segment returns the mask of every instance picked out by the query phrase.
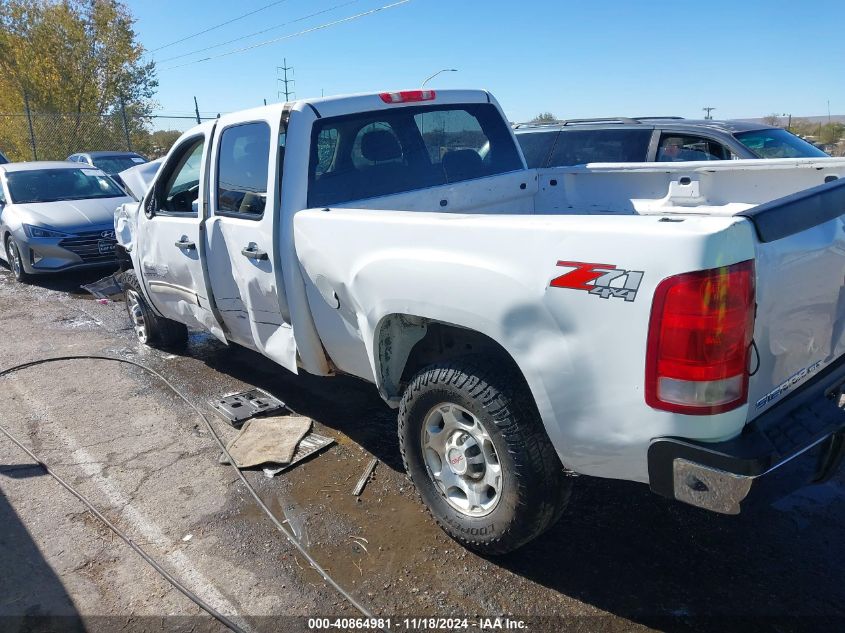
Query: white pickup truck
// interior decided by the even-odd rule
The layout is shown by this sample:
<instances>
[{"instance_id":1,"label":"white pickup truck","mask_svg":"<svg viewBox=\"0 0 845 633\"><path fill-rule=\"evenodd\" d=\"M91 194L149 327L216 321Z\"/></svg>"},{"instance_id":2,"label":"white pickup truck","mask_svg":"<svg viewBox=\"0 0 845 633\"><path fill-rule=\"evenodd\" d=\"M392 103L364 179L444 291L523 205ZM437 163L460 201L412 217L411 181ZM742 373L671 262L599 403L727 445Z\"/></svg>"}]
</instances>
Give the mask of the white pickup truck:
<instances>
[{"instance_id":1,"label":"white pickup truck","mask_svg":"<svg viewBox=\"0 0 845 633\"><path fill-rule=\"evenodd\" d=\"M175 143L140 203L119 208L115 226L130 269L124 276L127 305L140 341L161 347L184 342L188 325L257 351L289 370L321 375L352 374L375 384L386 402L399 409L399 438L405 466L434 518L455 539L486 554L511 551L550 527L565 509L574 473L648 483L655 493L725 514L832 475L842 455L845 414L838 406L845 369L845 160L826 159L606 165L528 170L499 104L486 92L415 90L299 101L230 114L191 129Z\"/></svg>"}]
</instances>

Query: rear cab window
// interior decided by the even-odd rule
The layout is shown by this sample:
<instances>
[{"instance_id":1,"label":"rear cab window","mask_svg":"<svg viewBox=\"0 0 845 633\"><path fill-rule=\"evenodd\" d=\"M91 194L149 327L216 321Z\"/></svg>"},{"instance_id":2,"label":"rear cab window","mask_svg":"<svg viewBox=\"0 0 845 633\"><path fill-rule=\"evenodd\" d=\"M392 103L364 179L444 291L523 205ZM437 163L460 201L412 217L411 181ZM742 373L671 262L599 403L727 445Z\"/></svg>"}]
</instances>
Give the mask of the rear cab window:
<instances>
[{"instance_id":1,"label":"rear cab window","mask_svg":"<svg viewBox=\"0 0 845 633\"><path fill-rule=\"evenodd\" d=\"M600 162L646 162L653 130L649 128L639 129L621 129L562 129L548 161L549 166L569 166Z\"/></svg>"},{"instance_id":2,"label":"rear cab window","mask_svg":"<svg viewBox=\"0 0 845 633\"><path fill-rule=\"evenodd\" d=\"M522 162L508 127L496 107L487 103L438 106L409 106L317 120L313 130L309 176L308 207L317 207L406 192L514 171L522 168Z\"/></svg>"}]
</instances>

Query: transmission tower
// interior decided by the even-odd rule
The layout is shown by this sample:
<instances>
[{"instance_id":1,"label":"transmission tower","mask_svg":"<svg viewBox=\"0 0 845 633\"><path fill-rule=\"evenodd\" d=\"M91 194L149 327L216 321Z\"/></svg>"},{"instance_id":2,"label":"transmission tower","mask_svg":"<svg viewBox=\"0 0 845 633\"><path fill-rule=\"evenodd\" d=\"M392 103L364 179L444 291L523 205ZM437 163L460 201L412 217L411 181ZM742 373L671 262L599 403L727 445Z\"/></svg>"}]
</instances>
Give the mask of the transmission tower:
<instances>
[{"instance_id":1,"label":"transmission tower","mask_svg":"<svg viewBox=\"0 0 845 633\"><path fill-rule=\"evenodd\" d=\"M711 114L712 111L716 109L715 107L706 107L702 108L705 113L705 120L712 120L713 118Z\"/></svg>"},{"instance_id":2,"label":"transmission tower","mask_svg":"<svg viewBox=\"0 0 845 633\"><path fill-rule=\"evenodd\" d=\"M291 71L291 75L293 75L293 67L288 66L285 57L283 60L283 66L277 67L277 75L281 74L283 75L277 78L277 83L280 82L283 84L284 88L277 93L280 99L283 94L285 102L290 101L290 97L296 94L289 87L296 82L292 79L289 79L288 75L288 71Z\"/></svg>"}]
</instances>

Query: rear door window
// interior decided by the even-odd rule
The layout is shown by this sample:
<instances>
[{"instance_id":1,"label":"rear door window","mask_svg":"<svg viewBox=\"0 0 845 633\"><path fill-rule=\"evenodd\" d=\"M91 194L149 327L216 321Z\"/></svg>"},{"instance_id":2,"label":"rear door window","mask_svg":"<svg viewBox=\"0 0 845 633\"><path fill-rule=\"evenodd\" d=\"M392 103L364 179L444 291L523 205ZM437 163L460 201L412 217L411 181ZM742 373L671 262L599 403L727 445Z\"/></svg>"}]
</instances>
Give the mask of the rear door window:
<instances>
[{"instance_id":1,"label":"rear door window","mask_svg":"<svg viewBox=\"0 0 845 633\"><path fill-rule=\"evenodd\" d=\"M549 166L584 165L588 163L636 163L645 161L648 155L648 145L651 140L652 130L648 128L638 129L561 130L549 161Z\"/></svg>"},{"instance_id":2,"label":"rear door window","mask_svg":"<svg viewBox=\"0 0 845 633\"><path fill-rule=\"evenodd\" d=\"M562 129L549 160L549 166L568 166L599 162L643 162L647 160L647 153L652 134L652 129Z\"/></svg>"},{"instance_id":3,"label":"rear door window","mask_svg":"<svg viewBox=\"0 0 845 633\"><path fill-rule=\"evenodd\" d=\"M541 132L533 132L517 133L516 138L522 150L528 167L533 168L545 167L548 159L559 133L557 130Z\"/></svg>"},{"instance_id":4,"label":"rear door window","mask_svg":"<svg viewBox=\"0 0 845 633\"><path fill-rule=\"evenodd\" d=\"M308 202L311 207L345 203L350 201L394 194L503 173L519 169L522 165L509 128L495 107L488 104L468 104L455 106L411 106L319 120L315 124L312 140Z\"/></svg>"},{"instance_id":5,"label":"rear door window","mask_svg":"<svg viewBox=\"0 0 845 633\"><path fill-rule=\"evenodd\" d=\"M269 125L265 122L254 122L226 128L221 135L218 160L217 183L217 200L216 213L220 215L235 215L257 219L262 216L266 205L271 133Z\"/></svg>"},{"instance_id":6,"label":"rear door window","mask_svg":"<svg viewBox=\"0 0 845 633\"><path fill-rule=\"evenodd\" d=\"M656 161L661 162L729 160L732 153L718 141L704 137L663 132L661 136L657 152Z\"/></svg>"}]
</instances>

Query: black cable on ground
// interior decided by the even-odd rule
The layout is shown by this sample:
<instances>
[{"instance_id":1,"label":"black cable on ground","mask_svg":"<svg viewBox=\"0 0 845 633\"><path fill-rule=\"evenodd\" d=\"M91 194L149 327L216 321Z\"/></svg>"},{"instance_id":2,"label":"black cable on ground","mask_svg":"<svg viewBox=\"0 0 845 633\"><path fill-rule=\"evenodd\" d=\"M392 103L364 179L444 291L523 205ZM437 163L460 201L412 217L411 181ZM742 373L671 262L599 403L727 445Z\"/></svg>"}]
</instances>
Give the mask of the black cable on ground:
<instances>
[{"instance_id":1,"label":"black cable on ground","mask_svg":"<svg viewBox=\"0 0 845 633\"><path fill-rule=\"evenodd\" d=\"M339 593L356 609L367 618L374 618L371 612L335 581L284 526L263 501L238 467L208 418L200 409L159 372L135 361L117 357L98 355L70 355L39 359L20 364L0 371L0 378L27 368L53 362L81 360L96 360L122 363L136 367L156 377L180 398L202 418L210 432L256 503L270 519L277 528L331 587ZM9 430L0 423L0 431L22 450L60 484L84 504L106 525L178 590L217 620L234 631L243 633L243 629L208 605L165 570L141 548L115 526L103 515L80 493L51 470L47 465L16 439Z\"/></svg>"}]
</instances>

